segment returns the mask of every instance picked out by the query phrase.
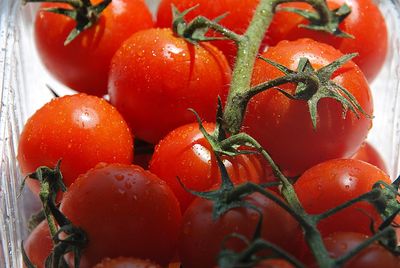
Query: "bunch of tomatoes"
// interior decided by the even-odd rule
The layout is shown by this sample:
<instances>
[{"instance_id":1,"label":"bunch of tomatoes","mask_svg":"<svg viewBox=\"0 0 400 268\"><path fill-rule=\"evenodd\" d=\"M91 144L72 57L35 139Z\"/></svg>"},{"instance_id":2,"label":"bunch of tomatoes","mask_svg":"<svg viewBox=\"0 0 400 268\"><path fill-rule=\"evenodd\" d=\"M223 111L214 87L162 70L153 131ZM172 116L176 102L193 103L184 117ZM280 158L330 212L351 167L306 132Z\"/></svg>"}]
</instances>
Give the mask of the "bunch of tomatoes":
<instances>
[{"instance_id":1,"label":"bunch of tomatoes","mask_svg":"<svg viewBox=\"0 0 400 268\"><path fill-rule=\"evenodd\" d=\"M35 20L34 34L37 50L44 65L55 78L80 93L55 98L40 109L28 120L19 139L18 162L24 175L32 175L26 181L31 191L40 197L44 187L35 179L43 166L60 169L67 191L56 193L57 209L68 221L85 232L87 240L80 257L80 267L162 267L207 268L218 267L218 257L223 248L241 252L256 235L275 245L307 267L318 267L303 235L301 223L279 204L285 202L275 167L254 151L243 154L214 154L215 147L203 133L226 138L237 133L221 133L220 117L216 117L219 98L225 106L236 69L252 69L251 88L297 71L316 76L325 91L299 100L304 82L283 84L257 94L248 101L240 132L249 134L267 151L283 173L292 180L296 195L307 214L318 215L371 190L377 182L392 184L380 155L364 141L372 124L373 106L369 83L378 73L384 62L387 49L387 30L382 14L371 0L314 0L278 5L271 23L264 37L254 66L236 66L237 45L214 31L203 31L204 39L214 41L198 42L177 33L178 27L190 25L173 23L183 18L188 22L200 15L210 19L243 37L260 0L161 0L155 22L144 0L68 0L41 4ZM318 222L318 228L330 258L338 258L372 236L383 222L381 215L372 204L362 201ZM44 220L35 228L24 242L24 251L32 267L46 267L46 259L59 242L66 242L69 230L61 228L55 234ZM399 257L375 241L349 260L343 267L400 267ZM329 9L338 14L340 33L347 33L347 38L303 27L309 22L297 10L312 11L311 3L326 3ZM278 203L257 192L243 197L248 206L233 206L216 217L215 198L228 185L233 188L248 183L262 186ZM253 267L295 267L297 262L290 261L268 250L264 259L254 263ZM71 249L63 258L63 265L74 266L76 256ZM359 53L353 60L331 65L345 54ZM352 10L348 16L340 17L344 3ZM194 110L203 123L199 125L190 107ZM239 148L247 148L248 144L242 144Z\"/></svg>"}]
</instances>

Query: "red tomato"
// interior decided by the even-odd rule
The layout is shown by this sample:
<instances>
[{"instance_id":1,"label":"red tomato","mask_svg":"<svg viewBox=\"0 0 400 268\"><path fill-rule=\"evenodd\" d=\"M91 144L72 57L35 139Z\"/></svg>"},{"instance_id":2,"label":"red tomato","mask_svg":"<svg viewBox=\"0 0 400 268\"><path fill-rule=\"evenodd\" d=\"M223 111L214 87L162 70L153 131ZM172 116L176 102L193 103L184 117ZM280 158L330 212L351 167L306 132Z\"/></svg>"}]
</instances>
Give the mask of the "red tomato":
<instances>
[{"instance_id":1,"label":"red tomato","mask_svg":"<svg viewBox=\"0 0 400 268\"><path fill-rule=\"evenodd\" d=\"M400 267L400 259L392 254L378 243L374 243L349 260L342 268L374 268L379 267L392 268L396 268ZM329 253L332 258L338 258L351 250L368 238L368 236L359 233L343 232L338 232L330 235L324 239L324 243ZM313 268L318 266L314 263L310 262L312 259L310 252L309 261Z\"/></svg>"},{"instance_id":2,"label":"red tomato","mask_svg":"<svg viewBox=\"0 0 400 268\"><path fill-rule=\"evenodd\" d=\"M254 268L294 268L294 266L285 260L283 259L267 259L257 264Z\"/></svg>"},{"instance_id":3,"label":"red tomato","mask_svg":"<svg viewBox=\"0 0 400 268\"><path fill-rule=\"evenodd\" d=\"M367 142L365 142L356 153L356 154L351 157L354 159L361 160L365 162L369 163L379 168L387 173L388 173L385 163L378 151L370 144Z\"/></svg>"},{"instance_id":4,"label":"red tomato","mask_svg":"<svg viewBox=\"0 0 400 268\"><path fill-rule=\"evenodd\" d=\"M195 198L195 196L187 192L180 184L177 178L178 176L183 184L189 189L197 191L204 191L208 190L213 186L220 183L220 173L218 165L210 145L201 132L200 132L198 123L193 123L178 128L171 132L157 145L149 167L150 171L157 175L169 185L180 203L182 212L186 209ZM233 182L240 183L247 181L251 181L257 183L263 178L264 170L257 155L240 155L235 157L223 157L223 161ZM205 123L204 126L209 133L215 130L215 124L211 123Z\"/></svg>"},{"instance_id":5,"label":"red tomato","mask_svg":"<svg viewBox=\"0 0 400 268\"><path fill-rule=\"evenodd\" d=\"M64 84L73 89L91 94L100 96L106 94L107 90L107 82L110 63L112 57L122 42L135 32L139 30L150 28L153 26L152 16L148 8L143 0L113 0L103 12L98 21L94 26L84 31L74 40L69 44L64 47L64 42L71 31L77 23L69 17L44 11L39 11L36 18L34 32L36 45L41 59L47 69L53 76ZM46 3L41 5L41 9L56 7L70 8L70 6L64 4ZM101 0L94 0L93 4L99 3Z\"/></svg>"},{"instance_id":6,"label":"red tomato","mask_svg":"<svg viewBox=\"0 0 400 268\"><path fill-rule=\"evenodd\" d=\"M123 115L137 136L143 140L152 143L156 143L169 132L180 126L194 121L194 116L187 108L194 108L203 119L210 121L215 120L217 97L225 98L230 80L230 69L224 56L214 47L205 43L195 46L181 38L175 37L170 29L149 29L135 34L125 42L115 55L112 61L109 84L109 92L111 101Z\"/></svg>"},{"instance_id":7,"label":"red tomato","mask_svg":"<svg viewBox=\"0 0 400 268\"><path fill-rule=\"evenodd\" d=\"M42 107L28 120L21 134L18 150L18 162L24 175L34 172L39 166L54 167L58 160L62 159L61 169L66 186L70 185L78 176L93 167L100 162L109 162L131 163L133 156L133 138L127 125L118 111L103 99L85 94L76 94L76 95L60 97L53 100ZM34 193L39 193L39 186L37 182L29 179L27 183Z\"/></svg>"},{"instance_id":8,"label":"red tomato","mask_svg":"<svg viewBox=\"0 0 400 268\"><path fill-rule=\"evenodd\" d=\"M349 110L344 119L342 105L335 100L326 98L321 100L318 105L318 119L316 129L313 127L308 105L306 101L291 100L276 90L267 90L252 98L247 108L243 129L257 140L271 155L281 168L293 175L298 175L314 165L329 159L344 157L349 157L354 154L365 139L373 121L362 114L359 119ZM296 69L300 58L307 57L316 70L341 57L341 53L328 45L308 39L302 39L293 42L285 41L280 42L276 47L272 47L262 54L264 57L284 65L292 70ZM373 110L372 99L368 84L358 67L353 62L349 62L333 74L333 81L345 88L355 97L366 113L371 115ZM261 60L257 60L254 71L252 84L254 85L283 76L281 71ZM279 87L294 95L295 84L291 83Z\"/></svg>"},{"instance_id":9,"label":"red tomato","mask_svg":"<svg viewBox=\"0 0 400 268\"><path fill-rule=\"evenodd\" d=\"M87 233L89 244L83 253L81 267L91 267L100 262L104 257L115 258L121 256L132 256L143 259L148 259L164 265L168 263L175 254L181 218L179 205L173 193L165 183L154 175L138 166L117 164L102 164L80 176L64 196L61 205L61 211L77 226L81 227Z\"/></svg>"},{"instance_id":10,"label":"red tomato","mask_svg":"<svg viewBox=\"0 0 400 268\"><path fill-rule=\"evenodd\" d=\"M383 181L389 184L391 183L390 178L382 171L374 166L362 161L350 159L335 159L317 165L306 171L297 181L294 185L297 194L300 201L307 212L312 214L316 214L324 212L371 190L373 185L378 181ZM381 222L381 218L375 207L367 202L360 202L335 214L332 216L321 221L318 226L323 236L336 232L356 232L371 235L370 225L372 216L376 229Z\"/></svg>"},{"instance_id":11,"label":"red tomato","mask_svg":"<svg viewBox=\"0 0 400 268\"><path fill-rule=\"evenodd\" d=\"M221 15L226 13L226 16L218 23L220 23L227 28L239 34L243 34L247 28L259 1L260 0L216 0L212 1L208 0L162 0L160 3L157 14L157 27L172 27L172 19L171 4L175 5L180 12L199 4L198 8L195 9L185 16L185 20L190 21L200 15L204 16L210 19L213 19ZM230 63L233 65L236 55L236 45L231 41L213 41L213 44L219 48L225 55Z\"/></svg>"},{"instance_id":12,"label":"red tomato","mask_svg":"<svg viewBox=\"0 0 400 268\"><path fill-rule=\"evenodd\" d=\"M53 242L50 233L49 228L46 221L43 221L31 232L27 239L24 243L24 248L26 253L32 264L36 265L37 268L44 268L46 259L50 254L52 250L53 246Z\"/></svg>"},{"instance_id":13,"label":"red tomato","mask_svg":"<svg viewBox=\"0 0 400 268\"><path fill-rule=\"evenodd\" d=\"M275 45L282 40L296 40L300 38L311 38L331 45L338 49L345 54L357 52L360 54L353 60L360 68L370 82L377 75L384 63L387 52L388 44L388 34L384 19L373 0L328 0L327 2L330 9L334 9L346 3L352 10L351 14L340 24L340 29L354 36L354 39L336 37L327 33L314 31L297 27L301 24L309 24L304 18L294 13L281 11L276 13L267 33L267 38L269 45ZM281 7L294 7L306 10L312 10L311 6L304 3L289 3L278 6Z\"/></svg>"},{"instance_id":14,"label":"red tomato","mask_svg":"<svg viewBox=\"0 0 400 268\"><path fill-rule=\"evenodd\" d=\"M140 259L123 257L118 257L120 258L110 259L108 258L103 260L102 262L93 267L94 268L160 268L162 267L150 261Z\"/></svg>"},{"instance_id":15,"label":"red tomato","mask_svg":"<svg viewBox=\"0 0 400 268\"><path fill-rule=\"evenodd\" d=\"M245 236L250 240L254 233L259 216L254 210L246 208L234 209L229 211L216 220L213 219L213 203L204 199L196 198L186 211L183 217L179 247L179 256L182 263L183 267L198 268L208 268L216 266L216 260L221 248L224 237L232 233L238 233ZM289 251L293 249L293 237L297 237L300 231L299 224L283 209L267 198L257 193L247 196L247 201L258 207L264 216L262 225L262 237L267 240ZM243 250L244 246L243 242L236 239L231 239L225 244L229 249L236 250Z\"/></svg>"}]
</instances>

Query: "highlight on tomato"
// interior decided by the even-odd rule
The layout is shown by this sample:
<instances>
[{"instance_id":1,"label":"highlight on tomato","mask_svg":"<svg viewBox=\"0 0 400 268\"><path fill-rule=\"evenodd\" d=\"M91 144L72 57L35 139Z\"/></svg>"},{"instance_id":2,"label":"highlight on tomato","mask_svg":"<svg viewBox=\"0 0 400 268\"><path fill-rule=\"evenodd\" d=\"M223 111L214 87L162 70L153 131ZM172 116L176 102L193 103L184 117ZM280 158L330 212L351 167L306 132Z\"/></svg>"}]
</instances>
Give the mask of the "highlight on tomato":
<instances>
[{"instance_id":1,"label":"highlight on tomato","mask_svg":"<svg viewBox=\"0 0 400 268\"><path fill-rule=\"evenodd\" d=\"M79 94L55 98L38 110L29 118L22 131L19 142L17 159L23 175L27 175L35 171L40 166L54 167L61 159L61 171L63 175L64 183L68 186L81 174L92 168L100 162L130 164L133 158L133 137L125 121L116 109L103 99L81 93ZM26 183L35 194L39 193L39 183L29 178Z\"/></svg>"},{"instance_id":2,"label":"highlight on tomato","mask_svg":"<svg viewBox=\"0 0 400 268\"><path fill-rule=\"evenodd\" d=\"M109 93L111 102L122 114L137 137L147 142L155 144L171 131L180 126L194 121L193 115L187 108L195 109L202 119L209 121L215 120L218 96L225 100L231 76L231 70L223 54L213 46L207 43L200 43L195 45L177 36L169 29L150 29L135 33L119 48L112 60L109 83Z\"/></svg>"},{"instance_id":3,"label":"highlight on tomato","mask_svg":"<svg viewBox=\"0 0 400 268\"><path fill-rule=\"evenodd\" d=\"M91 3L89 16L98 16L92 24L93 17L80 19L78 23L68 16L46 11L46 9L65 9L82 14L86 13L79 8L74 9L71 4L49 3L42 4L36 16L34 28L34 38L39 56L49 73L66 86L78 91L94 95L101 96L107 93L108 75L112 57L125 39L140 30L153 27L153 21L152 16L144 0L113 0L99 15L97 11L99 5L106 1L99 0L83 1L79 0L84 9L90 7L85 2ZM73 40L69 39L71 33L76 26L80 32ZM82 31L81 27L91 26Z\"/></svg>"},{"instance_id":4,"label":"highlight on tomato","mask_svg":"<svg viewBox=\"0 0 400 268\"><path fill-rule=\"evenodd\" d=\"M334 72L330 80L339 87L344 88L353 96L365 113L357 113L349 110L344 114L343 104L332 98L326 98L318 99L316 111L317 115L315 128L310 113L310 102L315 100L292 100L274 88L263 92L252 98L248 105L243 125L243 130L254 138L269 152L276 163L283 169L294 175L299 175L307 169L319 163L333 158L350 157L355 153L366 138L369 130L372 126L373 103L368 83L360 70L353 62L349 61ZM301 59L308 58L313 68L317 70L335 61L343 56L339 51L328 45L309 39L302 39L295 41L282 41L277 46L268 48L261 56L278 63L292 70L296 70ZM263 60L258 59L255 64L252 81L252 86L283 76L283 72ZM297 86L291 82L278 87L287 93L294 94Z\"/></svg>"}]
</instances>

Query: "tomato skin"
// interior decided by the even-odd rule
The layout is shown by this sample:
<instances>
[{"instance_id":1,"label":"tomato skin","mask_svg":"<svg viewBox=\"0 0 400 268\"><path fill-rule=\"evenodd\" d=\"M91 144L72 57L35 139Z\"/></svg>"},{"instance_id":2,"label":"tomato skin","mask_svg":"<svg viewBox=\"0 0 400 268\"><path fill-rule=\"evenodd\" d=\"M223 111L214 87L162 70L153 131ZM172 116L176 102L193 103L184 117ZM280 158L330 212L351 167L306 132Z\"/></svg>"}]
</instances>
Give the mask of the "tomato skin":
<instances>
[{"instance_id":1,"label":"tomato skin","mask_svg":"<svg viewBox=\"0 0 400 268\"><path fill-rule=\"evenodd\" d=\"M47 70L58 80L72 89L94 95L101 96L107 93L107 82L110 63L112 57L122 42L135 32L144 29L151 28L153 25L152 16L148 8L143 0L114 0L103 12L98 21L94 26L84 31L74 40L69 44L64 47L64 42L72 29L75 27L75 21L65 16L48 12L42 10L38 12L35 23L34 32L36 46L40 57ZM41 9L56 7L70 8L70 6L63 4L46 3L41 5ZM100 0L95 0L93 4L100 2Z\"/></svg>"},{"instance_id":2,"label":"tomato skin","mask_svg":"<svg viewBox=\"0 0 400 268\"><path fill-rule=\"evenodd\" d=\"M123 257L118 257L120 258L110 259L108 258L103 260L102 262L93 267L94 268L160 268L162 267L150 261L140 259Z\"/></svg>"},{"instance_id":3,"label":"tomato skin","mask_svg":"<svg viewBox=\"0 0 400 268\"><path fill-rule=\"evenodd\" d=\"M190 204L196 197L188 192L180 185L177 176L188 189L198 191L204 191L208 190L215 185L220 183L220 173L218 165L210 145L201 132L200 132L198 123L192 123L178 128L169 133L156 147L155 151L151 160L149 170L157 175L169 185L180 203L182 211L185 211ZM235 157L222 157L224 163L230 176L231 180L235 183L240 183L248 181L259 183L265 172L257 155L240 155ZM215 123L204 123L205 130L210 133L215 129Z\"/></svg>"},{"instance_id":4,"label":"tomato skin","mask_svg":"<svg viewBox=\"0 0 400 268\"><path fill-rule=\"evenodd\" d=\"M351 111L347 112L345 120L343 117L343 109L337 101L332 99L322 99L318 105L318 118L316 130L313 127L307 102L291 100L276 90L272 89L262 92L250 100L243 125L243 130L253 137L267 150L278 165L292 176L300 174L312 166L329 159L344 157L349 157L354 154L365 139L373 121L362 114L359 119ZM308 57L314 68L318 69L341 57L341 53L328 45L308 39L301 39L296 41L282 41L276 46L270 48L262 54L266 58L282 64L291 69L296 70L300 57ZM367 82L358 67L353 62L349 62L338 70L334 75L333 81L346 88L357 100L367 114L372 115L373 107L371 93ZM254 68L252 84L254 85L283 76L282 72L261 60L257 60ZM294 95L295 84L286 84L279 87Z\"/></svg>"},{"instance_id":5,"label":"tomato skin","mask_svg":"<svg viewBox=\"0 0 400 268\"><path fill-rule=\"evenodd\" d=\"M375 268L377 267L394 268L400 267L400 259L396 257L383 247L377 243L374 243L356 255L343 265L343 268ZM337 258L345 254L368 238L368 236L359 233L345 232L336 232L324 238L324 243L331 258ZM308 263L313 268L319 267L313 262L313 258L309 252Z\"/></svg>"},{"instance_id":6,"label":"tomato skin","mask_svg":"<svg viewBox=\"0 0 400 268\"><path fill-rule=\"evenodd\" d=\"M371 190L373 185L379 181L383 181L389 184L391 183L389 176L375 166L362 161L350 159L335 159L317 165L306 171L295 183L294 187L300 201L307 212L313 214L321 213L359 196ZM374 220L376 229L382 220L374 206L366 202L361 202L345 209L330 217L323 220L317 225L323 237L335 232L354 232L371 235L370 225L371 221L370 216Z\"/></svg>"},{"instance_id":7,"label":"tomato skin","mask_svg":"<svg viewBox=\"0 0 400 268\"><path fill-rule=\"evenodd\" d=\"M357 52L359 56L354 58L354 62L359 66L369 81L373 80L379 72L384 63L386 57L388 46L388 37L387 28L383 16L376 5L373 0L328 0L327 2L330 9L337 8L345 3L352 8L352 12L340 25L340 29L354 36L354 39L336 37L327 33L314 31L297 27L301 24L309 24L306 20L300 16L291 12L280 11L275 14L267 33L267 43L273 46L282 40L296 40L300 38L309 38L332 45L345 54ZM307 10L312 10L311 6L304 3L289 3L278 6L281 7L294 7Z\"/></svg>"},{"instance_id":8,"label":"tomato skin","mask_svg":"<svg viewBox=\"0 0 400 268\"><path fill-rule=\"evenodd\" d=\"M212 214L213 206L212 202L200 198L196 198L186 211L183 217L180 240L178 248L179 256L183 267L200 268L206 268L215 267L216 263L216 259L221 249L222 242L226 236L232 233L238 233L245 236L250 240L254 233L259 217L255 211L247 208L236 208L229 211L216 220L213 220ZM262 231L262 237L267 240L274 243L287 250L292 250L293 244L291 239L299 234L300 228L297 222L285 211L273 202L260 194L254 193L246 198L246 200L259 208L264 215ZM238 250L242 250L244 246L243 242L236 239L231 239L226 244L229 249Z\"/></svg>"},{"instance_id":9,"label":"tomato skin","mask_svg":"<svg viewBox=\"0 0 400 268\"><path fill-rule=\"evenodd\" d=\"M283 259L267 259L257 264L254 268L294 268L294 266L285 260Z\"/></svg>"},{"instance_id":10,"label":"tomato skin","mask_svg":"<svg viewBox=\"0 0 400 268\"><path fill-rule=\"evenodd\" d=\"M227 14L219 23L229 29L239 34L243 34L246 30L257 6L260 0L244 0L240 1L234 0L216 0L212 1L206 0L161 0L157 13L157 20L156 25L159 27L166 27L170 28L172 25L172 18L171 5L173 4L181 12L194 6L199 5L198 7L186 15L185 18L188 22L200 15L204 16L210 19L213 19L223 14ZM213 41L212 43L222 51L232 66L235 60L237 48L234 42L225 40L226 41Z\"/></svg>"},{"instance_id":11,"label":"tomato skin","mask_svg":"<svg viewBox=\"0 0 400 268\"><path fill-rule=\"evenodd\" d=\"M135 34L124 43L114 56L110 73L109 92L111 101L123 115L137 136L143 140L154 144L176 127L195 121L193 113L187 110L192 107L204 119L210 121L215 120L218 95L225 100L231 75L229 66L221 52L211 45L206 43L195 46L181 38L175 37L170 29L149 29Z\"/></svg>"},{"instance_id":12,"label":"tomato skin","mask_svg":"<svg viewBox=\"0 0 400 268\"><path fill-rule=\"evenodd\" d=\"M354 159L360 160L371 164L379 168L385 172L388 173L388 171L386 167L386 165L382 157L379 153L370 143L367 142L366 141L352 157Z\"/></svg>"},{"instance_id":13,"label":"tomato skin","mask_svg":"<svg viewBox=\"0 0 400 268\"><path fill-rule=\"evenodd\" d=\"M50 234L49 228L46 221L42 221L30 234L24 243L24 248L26 253L32 264L36 265L37 268L45 268L45 260L50 254L53 247L53 243Z\"/></svg>"},{"instance_id":14,"label":"tomato skin","mask_svg":"<svg viewBox=\"0 0 400 268\"><path fill-rule=\"evenodd\" d=\"M121 256L129 256L151 260L164 265L168 263L175 254L181 218L179 205L174 195L167 185L153 174L138 166L117 164L99 164L97 167L80 176L64 196L61 205L61 211L76 225L86 231L89 243L83 254L82 267L92 267L106 257L113 258Z\"/></svg>"},{"instance_id":15,"label":"tomato skin","mask_svg":"<svg viewBox=\"0 0 400 268\"><path fill-rule=\"evenodd\" d=\"M100 162L107 162L112 163L117 162L129 164L133 158L133 137L126 123L118 111L103 99L81 93L54 99L40 109L27 121L21 134L17 158L23 174L26 175L35 171L40 166L47 166L52 168L56 165L58 160L62 159L61 167L64 183L68 186L81 174L93 167ZM27 184L34 193L39 193L39 185L36 181L28 179Z\"/></svg>"}]
</instances>

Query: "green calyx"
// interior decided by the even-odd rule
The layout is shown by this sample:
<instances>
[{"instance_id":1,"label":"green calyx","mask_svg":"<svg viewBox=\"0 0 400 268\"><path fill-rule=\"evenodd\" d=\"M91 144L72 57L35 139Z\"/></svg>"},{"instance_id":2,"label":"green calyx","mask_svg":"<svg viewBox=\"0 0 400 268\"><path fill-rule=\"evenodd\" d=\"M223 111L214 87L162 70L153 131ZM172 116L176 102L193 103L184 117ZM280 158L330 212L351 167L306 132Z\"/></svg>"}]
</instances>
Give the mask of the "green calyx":
<instances>
[{"instance_id":1,"label":"green calyx","mask_svg":"<svg viewBox=\"0 0 400 268\"><path fill-rule=\"evenodd\" d=\"M76 25L74 29L70 32L63 45L67 45L73 41L80 33L89 28L93 26L98 20L101 14L106 7L110 4L112 0L104 0L94 6L89 0L23 0L24 3L33 2L63 3L71 6L71 9L63 8L59 7L49 8L42 9L45 11L54 13L66 16L76 21Z\"/></svg>"}]
</instances>

